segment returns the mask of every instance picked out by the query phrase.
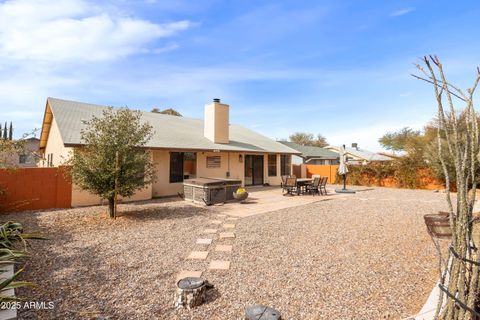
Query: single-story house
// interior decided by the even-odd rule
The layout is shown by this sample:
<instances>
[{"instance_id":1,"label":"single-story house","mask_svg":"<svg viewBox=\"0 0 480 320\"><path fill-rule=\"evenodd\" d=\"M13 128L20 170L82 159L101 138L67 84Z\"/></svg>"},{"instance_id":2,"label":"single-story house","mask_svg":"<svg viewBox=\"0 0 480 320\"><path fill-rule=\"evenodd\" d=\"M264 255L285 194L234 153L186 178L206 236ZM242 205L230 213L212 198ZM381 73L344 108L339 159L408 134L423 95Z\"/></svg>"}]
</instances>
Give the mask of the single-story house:
<instances>
[{"instance_id":1,"label":"single-story house","mask_svg":"<svg viewBox=\"0 0 480 320\"><path fill-rule=\"evenodd\" d=\"M352 147L345 147L346 158L347 162L351 164L366 164L370 162L379 161L392 161L393 159L392 157L362 149L360 149L356 143L352 143ZM324 148L338 154L341 146L330 145Z\"/></svg>"},{"instance_id":2,"label":"single-story house","mask_svg":"<svg viewBox=\"0 0 480 320\"><path fill-rule=\"evenodd\" d=\"M292 164L301 164L324 165L334 165L339 164L339 154L324 148L312 146L307 146L288 141L278 141L281 143L301 153L301 154L292 156Z\"/></svg>"},{"instance_id":3,"label":"single-story house","mask_svg":"<svg viewBox=\"0 0 480 320\"><path fill-rule=\"evenodd\" d=\"M205 105L203 120L149 112L142 112L142 120L153 126L154 135L147 145L157 170L157 181L128 200L142 200L157 197L174 195L182 191L184 179L199 177L240 179L243 185L280 185L282 175L291 174L291 156L299 153L289 147L242 126L230 124L229 105L220 102L220 98ZM47 98L40 141L40 150L46 161L44 166L60 166L71 155L71 151L82 146L80 132L85 125L85 121L94 116L101 116L106 107L98 105L52 98ZM72 194L72 206L99 204L99 198L74 187Z\"/></svg>"}]
</instances>

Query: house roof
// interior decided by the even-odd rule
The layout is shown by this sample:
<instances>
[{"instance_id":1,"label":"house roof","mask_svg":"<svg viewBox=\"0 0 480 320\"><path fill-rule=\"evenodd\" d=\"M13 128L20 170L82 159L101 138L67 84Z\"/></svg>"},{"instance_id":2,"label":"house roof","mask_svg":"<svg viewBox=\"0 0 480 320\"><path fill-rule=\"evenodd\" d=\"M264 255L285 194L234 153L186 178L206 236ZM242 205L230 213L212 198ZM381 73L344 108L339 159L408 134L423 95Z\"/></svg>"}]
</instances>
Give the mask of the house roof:
<instances>
[{"instance_id":1,"label":"house roof","mask_svg":"<svg viewBox=\"0 0 480 320\"><path fill-rule=\"evenodd\" d=\"M259 152L274 153L297 154L297 151L251 130L235 124L230 124L230 142L226 144L215 143L204 137L204 120L147 112L142 112L141 121L149 123L153 128L154 134L152 138L147 144L147 148L202 150L211 150L245 152ZM103 111L109 107L48 97L47 102L47 109L45 119L48 119L49 108L55 119L65 146L82 145L80 130L85 127L84 120L89 120L94 116L101 117ZM46 142L46 138L51 121L45 120L41 140Z\"/></svg>"},{"instance_id":2,"label":"house roof","mask_svg":"<svg viewBox=\"0 0 480 320\"><path fill-rule=\"evenodd\" d=\"M366 150L358 148L358 149L355 148L345 147L345 151L349 154L358 158L360 158L367 161L388 161L393 160L392 158L381 154L376 153ZM331 145L326 147L327 148L334 151L339 152L340 147L338 146L333 146Z\"/></svg>"},{"instance_id":3,"label":"house roof","mask_svg":"<svg viewBox=\"0 0 480 320\"><path fill-rule=\"evenodd\" d=\"M310 146L306 146L298 144L293 142L285 141L278 141L281 143L301 153L300 157L305 158L330 159L338 159L339 157L338 153L333 152L329 150L320 147Z\"/></svg>"}]
</instances>

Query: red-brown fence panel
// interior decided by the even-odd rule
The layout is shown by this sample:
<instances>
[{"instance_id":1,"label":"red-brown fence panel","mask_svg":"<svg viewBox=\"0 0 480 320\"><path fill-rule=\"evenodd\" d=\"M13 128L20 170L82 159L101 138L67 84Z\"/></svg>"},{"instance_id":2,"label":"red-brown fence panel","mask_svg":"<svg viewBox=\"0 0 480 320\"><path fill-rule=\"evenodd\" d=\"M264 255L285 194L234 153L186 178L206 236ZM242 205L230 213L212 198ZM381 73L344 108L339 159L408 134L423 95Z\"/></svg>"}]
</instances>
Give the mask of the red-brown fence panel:
<instances>
[{"instance_id":1,"label":"red-brown fence panel","mask_svg":"<svg viewBox=\"0 0 480 320\"><path fill-rule=\"evenodd\" d=\"M64 167L56 167L54 168L20 168L13 170L0 169L0 212L5 212L31 210L57 208L71 208L72 188L71 182L64 178Z\"/></svg>"}]
</instances>

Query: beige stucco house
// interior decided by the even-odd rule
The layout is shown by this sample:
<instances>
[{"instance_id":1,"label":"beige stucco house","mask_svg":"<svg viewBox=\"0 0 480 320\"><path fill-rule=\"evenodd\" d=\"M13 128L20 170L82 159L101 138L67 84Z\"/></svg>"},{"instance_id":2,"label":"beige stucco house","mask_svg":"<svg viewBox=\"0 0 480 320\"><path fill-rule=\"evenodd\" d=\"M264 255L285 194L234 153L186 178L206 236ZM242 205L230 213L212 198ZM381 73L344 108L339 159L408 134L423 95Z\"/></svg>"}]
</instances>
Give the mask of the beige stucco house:
<instances>
[{"instance_id":1,"label":"beige stucco house","mask_svg":"<svg viewBox=\"0 0 480 320\"><path fill-rule=\"evenodd\" d=\"M291 156L299 152L251 130L235 124L230 124L229 105L222 103L216 98L213 102L205 105L204 120L146 112L142 112L142 120L153 126L154 135L147 145L157 170L157 181L128 200L141 200L164 196L175 195L183 189L183 180L198 177L240 179L245 186L267 184L280 185L282 175L291 174ZM101 116L105 106L96 105L53 98L47 98L40 142L40 150L45 160L45 166L59 166L70 156L73 149L82 146L80 131L92 116ZM74 187L72 195L72 206L99 204L100 199Z\"/></svg>"}]
</instances>

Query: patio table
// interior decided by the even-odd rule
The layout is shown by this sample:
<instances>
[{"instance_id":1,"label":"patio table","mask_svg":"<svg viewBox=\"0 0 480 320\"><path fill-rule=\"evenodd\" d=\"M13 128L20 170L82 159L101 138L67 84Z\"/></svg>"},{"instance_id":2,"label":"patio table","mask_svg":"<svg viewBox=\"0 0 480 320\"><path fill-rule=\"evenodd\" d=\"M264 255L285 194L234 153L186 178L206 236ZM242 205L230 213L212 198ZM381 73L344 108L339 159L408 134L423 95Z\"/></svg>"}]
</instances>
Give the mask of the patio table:
<instances>
[{"instance_id":1,"label":"patio table","mask_svg":"<svg viewBox=\"0 0 480 320\"><path fill-rule=\"evenodd\" d=\"M306 185L312 182L314 180L311 178L300 178L298 179L297 180L297 195L300 195L302 192L303 194L302 189L304 189Z\"/></svg>"}]
</instances>

